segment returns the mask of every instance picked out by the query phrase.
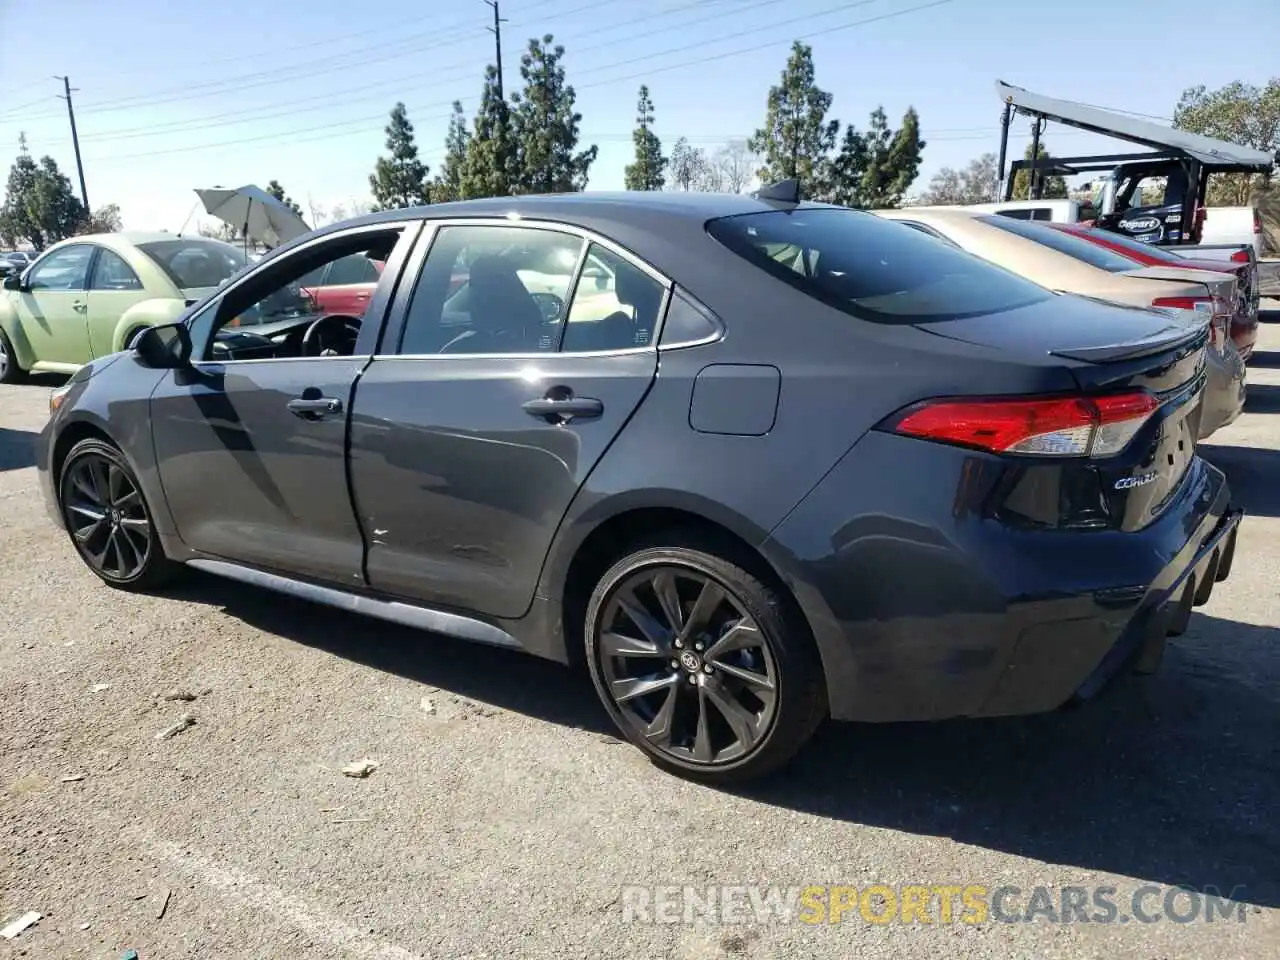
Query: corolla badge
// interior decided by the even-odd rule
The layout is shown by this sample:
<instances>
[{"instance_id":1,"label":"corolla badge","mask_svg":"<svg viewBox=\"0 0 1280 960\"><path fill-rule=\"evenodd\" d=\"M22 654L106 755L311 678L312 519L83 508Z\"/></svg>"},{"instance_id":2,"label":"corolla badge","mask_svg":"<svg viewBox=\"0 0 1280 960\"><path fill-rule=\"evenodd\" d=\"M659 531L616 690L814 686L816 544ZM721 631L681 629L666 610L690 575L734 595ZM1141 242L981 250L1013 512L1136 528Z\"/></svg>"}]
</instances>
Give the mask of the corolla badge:
<instances>
[{"instance_id":1,"label":"corolla badge","mask_svg":"<svg viewBox=\"0 0 1280 960\"><path fill-rule=\"evenodd\" d=\"M1124 230L1129 232L1138 233L1151 231L1160 229L1161 223L1158 217L1151 216L1142 216L1131 219L1121 220L1119 225Z\"/></svg>"},{"instance_id":2,"label":"corolla badge","mask_svg":"<svg viewBox=\"0 0 1280 960\"><path fill-rule=\"evenodd\" d=\"M1154 482L1157 478L1157 472L1153 471L1120 479L1115 482L1114 487L1117 490L1126 490L1138 487Z\"/></svg>"}]
</instances>

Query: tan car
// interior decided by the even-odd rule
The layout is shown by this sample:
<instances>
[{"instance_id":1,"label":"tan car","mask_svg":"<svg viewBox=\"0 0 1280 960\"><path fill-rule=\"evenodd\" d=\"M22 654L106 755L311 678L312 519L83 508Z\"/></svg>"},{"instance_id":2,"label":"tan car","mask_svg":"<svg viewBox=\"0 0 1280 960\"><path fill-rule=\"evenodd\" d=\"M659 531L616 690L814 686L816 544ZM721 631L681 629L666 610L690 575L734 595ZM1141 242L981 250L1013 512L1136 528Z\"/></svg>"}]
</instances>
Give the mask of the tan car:
<instances>
[{"instance_id":1,"label":"tan car","mask_svg":"<svg viewBox=\"0 0 1280 960\"><path fill-rule=\"evenodd\" d=\"M1236 278L1230 274L1179 267L1144 267L1119 254L1045 225L966 208L917 207L873 212L949 242L1050 289L1138 307L1158 308L1187 316L1202 315L1210 327L1212 337L1207 352L1207 381L1199 439L1204 438L1238 418L1245 400L1245 366L1228 333L1236 299Z\"/></svg>"}]
</instances>

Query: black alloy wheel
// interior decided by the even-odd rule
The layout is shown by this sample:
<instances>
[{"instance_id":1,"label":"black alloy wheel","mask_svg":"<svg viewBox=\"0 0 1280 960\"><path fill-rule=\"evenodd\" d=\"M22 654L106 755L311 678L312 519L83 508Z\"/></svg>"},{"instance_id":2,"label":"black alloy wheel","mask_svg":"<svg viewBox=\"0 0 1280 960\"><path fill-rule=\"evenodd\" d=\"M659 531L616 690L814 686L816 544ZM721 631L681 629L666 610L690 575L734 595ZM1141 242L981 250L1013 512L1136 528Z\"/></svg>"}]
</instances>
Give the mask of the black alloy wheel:
<instances>
[{"instance_id":1,"label":"black alloy wheel","mask_svg":"<svg viewBox=\"0 0 1280 960\"><path fill-rule=\"evenodd\" d=\"M151 515L137 479L117 449L101 441L91 438L75 445L64 463L59 486L59 499L64 522L78 553L89 568L108 584L123 588L142 589L157 585L170 571L172 564L164 555L155 532Z\"/></svg>"},{"instance_id":2,"label":"black alloy wheel","mask_svg":"<svg viewBox=\"0 0 1280 960\"><path fill-rule=\"evenodd\" d=\"M587 612L587 639L590 665L598 692L619 728L661 766L706 780L736 780L759 775L788 761L811 735L824 711L820 668L807 631L790 622L774 592L743 569L718 556L681 548L650 548L627 557L602 578Z\"/></svg>"}]
</instances>

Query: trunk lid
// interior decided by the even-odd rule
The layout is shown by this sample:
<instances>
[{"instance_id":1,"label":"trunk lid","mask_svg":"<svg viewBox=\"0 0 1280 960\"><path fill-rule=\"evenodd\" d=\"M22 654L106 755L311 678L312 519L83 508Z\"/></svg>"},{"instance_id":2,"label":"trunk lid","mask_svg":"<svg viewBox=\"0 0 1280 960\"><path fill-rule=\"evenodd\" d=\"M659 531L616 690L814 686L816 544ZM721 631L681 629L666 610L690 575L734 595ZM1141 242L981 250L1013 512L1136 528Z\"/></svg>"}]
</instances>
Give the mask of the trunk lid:
<instances>
[{"instance_id":1,"label":"trunk lid","mask_svg":"<svg viewBox=\"0 0 1280 960\"><path fill-rule=\"evenodd\" d=\"M1030 362L1060 363L1067 368L1086 396L1141 391L1154 395L1160 405L1126 448L1114 456L1081 461L1071 495L1080 501L1078 513L1091 515L1090 525L1133 530L1145 526L1161 514L1173 498L1194 457L1205 378L1205 349L1210 335L1204 319L1189 311L1166 311L1115 304L1064 293L1042 303L1014 311L927 325L930 333L1023 356Z\"/></svg>"},{"instance_id":2,"label":"trunk lid","mask_svg":"<svg viewBox=\"0 0 1280 960\"><path fill-rule=\"evenodd\" d=\"M1233 291L1236 281L1233 275L1216 271L1202 270L1177 266L1151 266L1125 271L1120 275L1155 280L1175 281L1200 284L1206 287L1211 295L1229 298L1233 296Z\"/></svg>"}]
</instances>

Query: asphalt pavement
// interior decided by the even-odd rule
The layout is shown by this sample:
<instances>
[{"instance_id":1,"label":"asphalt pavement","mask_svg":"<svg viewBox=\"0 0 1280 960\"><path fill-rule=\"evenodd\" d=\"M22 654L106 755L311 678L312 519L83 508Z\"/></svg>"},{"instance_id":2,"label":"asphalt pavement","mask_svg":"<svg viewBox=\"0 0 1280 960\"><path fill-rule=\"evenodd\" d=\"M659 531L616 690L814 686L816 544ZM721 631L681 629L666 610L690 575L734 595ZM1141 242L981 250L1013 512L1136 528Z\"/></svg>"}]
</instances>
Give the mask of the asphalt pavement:
<instances>
[{"instance_id":1,"label":"asphalt pavement","mask_svg":"<svg viewBox=\"0 0 1280 960\"><path fill-rule=\"evenodd\" d=\"M1280 952L1280 313L1273 315L1251 366L1247 413L1201 449L1227 473L1246 517L1231 577L1196 614L1156 676L1127 678L1086 707L1028 719L889 726L829 725L783 778L727 793L664 775L615 738L584 677L522 655L413 632L201 576L165 596L133 596L107 589L87 572L38 504L31 444L46 415L49 382L0 389L0 928L34 910L42 919L0 943L0 957L117 959L133 948L142 960L265 958L906 958L1275 958ZM908 886L959 888L950 923L936 905L905 920ZM377 766L366 778L345 777L341 768L369 759ZM1070 909L1065 888L1088 899L1088 911ZM969 893L988 909L959 910ZM195 723L161 740L187 714ZM1231 894L1238 908L1203 892Z\"/></svg>"}]
</instances>

